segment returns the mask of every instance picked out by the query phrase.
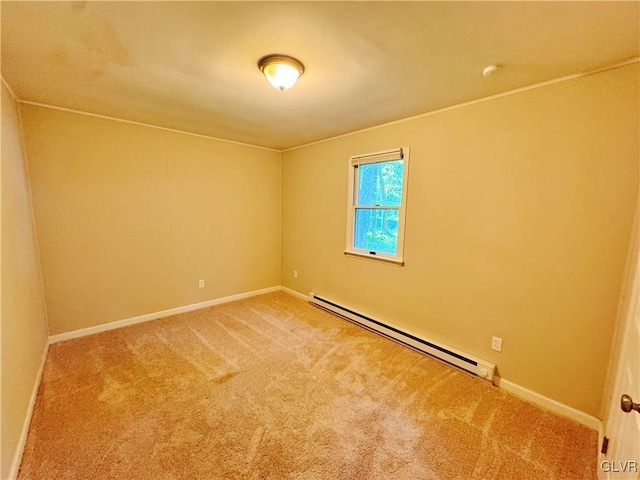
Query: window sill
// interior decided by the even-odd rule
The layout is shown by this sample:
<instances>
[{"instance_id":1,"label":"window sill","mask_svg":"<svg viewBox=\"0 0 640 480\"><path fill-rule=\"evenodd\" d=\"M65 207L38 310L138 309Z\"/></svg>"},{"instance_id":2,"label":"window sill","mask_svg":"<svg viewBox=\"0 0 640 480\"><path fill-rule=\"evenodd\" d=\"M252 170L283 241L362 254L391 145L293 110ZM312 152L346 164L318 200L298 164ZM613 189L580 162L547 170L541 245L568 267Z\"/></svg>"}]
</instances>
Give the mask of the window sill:
<instances>
[{"instance_id":1,"label":"window sill","mask_svg":"<svg viewBox=\"0 0 640 480\"><path fill-rule=\"evenodd\" d=\"M399 266L404 266L404 261L401 260L364 253L347 250L343 253L348 256L351 256L373 260L386 263L393 264Z\"/></svg>"}]
</instances>

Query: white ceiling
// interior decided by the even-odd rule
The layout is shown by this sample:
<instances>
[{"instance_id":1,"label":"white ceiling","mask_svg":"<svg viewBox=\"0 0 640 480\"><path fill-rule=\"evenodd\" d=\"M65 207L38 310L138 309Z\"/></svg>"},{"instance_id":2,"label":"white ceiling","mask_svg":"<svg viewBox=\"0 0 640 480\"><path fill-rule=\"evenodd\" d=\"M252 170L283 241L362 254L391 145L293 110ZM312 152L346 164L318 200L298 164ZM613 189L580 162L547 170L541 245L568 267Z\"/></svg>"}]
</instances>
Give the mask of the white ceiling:
<instances>
[{"instance_id":1,"label":"white ceiling","mask_svg":"<svg viewBox=\"0 0 640 480\"><path fill-rule=\"evenodd\" d=\"M283 149L396 120L570 74L602 68L640 55L640 2L124 2L17 2L2 2L2 75L20 99L278 149ZM282 93L271 87L256 66L258 59L269 52L293 55L304 63L307 70L293 89ZM482 69L493 62L504 66L495 76L483 78Z\"/></svg>"}]
</instances>

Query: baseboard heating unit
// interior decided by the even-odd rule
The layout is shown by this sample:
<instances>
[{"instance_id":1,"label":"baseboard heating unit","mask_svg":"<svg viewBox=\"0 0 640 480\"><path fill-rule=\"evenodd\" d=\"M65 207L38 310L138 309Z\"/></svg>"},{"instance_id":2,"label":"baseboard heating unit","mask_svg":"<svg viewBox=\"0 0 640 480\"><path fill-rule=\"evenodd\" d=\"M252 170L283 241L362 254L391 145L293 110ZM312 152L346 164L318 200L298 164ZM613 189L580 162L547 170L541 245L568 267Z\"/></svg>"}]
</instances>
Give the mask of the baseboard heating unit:
<instances>
[{"instance_id":1,"label":"baseboard heating unit","mask_svg":"<svg viewBox=\"0 0 640 480\"><path fill-rule=\"evenodd\" d=\"M308 300L314 305L390 338L401 343L463 369L490 381L494 380L495 365L491 363L459 351L452 348L418 336L362 314L311 292Z\"/></svg>"}]
</instances>

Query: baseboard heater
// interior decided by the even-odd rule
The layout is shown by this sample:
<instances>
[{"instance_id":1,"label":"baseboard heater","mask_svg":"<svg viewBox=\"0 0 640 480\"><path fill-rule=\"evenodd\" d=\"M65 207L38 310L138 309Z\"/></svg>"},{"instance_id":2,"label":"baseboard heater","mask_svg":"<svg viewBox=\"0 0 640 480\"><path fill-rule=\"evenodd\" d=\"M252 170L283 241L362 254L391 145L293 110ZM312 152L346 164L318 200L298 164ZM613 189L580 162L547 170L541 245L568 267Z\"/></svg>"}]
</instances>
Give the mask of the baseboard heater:
<instances>
[{"instance_id":1,"label":"baseboard heater","mask_svg":"<svg viewBox=\"0 0 640 480\"><path fill-rule=\"evenodd\" d=\"M493 382L496 365L446 346L389 325L336 303L311 292L308 300L314 305L390 338L394 340L470 372L480 377Z\"/></svg>"}]
</instances>

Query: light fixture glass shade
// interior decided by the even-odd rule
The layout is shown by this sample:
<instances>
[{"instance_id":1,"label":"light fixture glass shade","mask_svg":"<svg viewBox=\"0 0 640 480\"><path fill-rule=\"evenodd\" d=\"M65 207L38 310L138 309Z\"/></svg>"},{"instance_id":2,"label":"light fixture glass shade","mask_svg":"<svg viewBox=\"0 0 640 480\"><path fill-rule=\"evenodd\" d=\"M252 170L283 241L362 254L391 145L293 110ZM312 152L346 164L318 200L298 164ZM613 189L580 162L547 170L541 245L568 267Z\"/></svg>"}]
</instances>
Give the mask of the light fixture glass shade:
<instances>
[{"instance_id":1,"label":"light fixture glass shade","mask_svg":"<svg viewBox=\"0 0 640 480\"><path fill-rule=\"evenodd\" d=\"M302 74L304 70L303 64L293 57L282 55L269 55L260 59L258 63L259 68L265 75L268 81L276 88L282 91L291 88Z\"/></svg>"}]
</instances>

